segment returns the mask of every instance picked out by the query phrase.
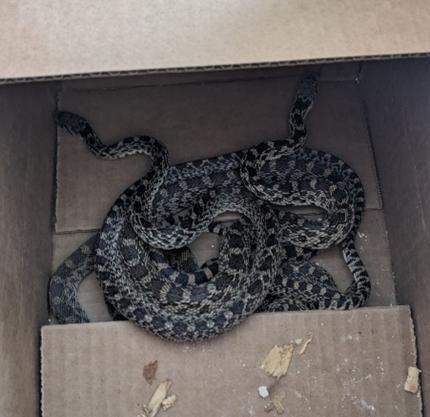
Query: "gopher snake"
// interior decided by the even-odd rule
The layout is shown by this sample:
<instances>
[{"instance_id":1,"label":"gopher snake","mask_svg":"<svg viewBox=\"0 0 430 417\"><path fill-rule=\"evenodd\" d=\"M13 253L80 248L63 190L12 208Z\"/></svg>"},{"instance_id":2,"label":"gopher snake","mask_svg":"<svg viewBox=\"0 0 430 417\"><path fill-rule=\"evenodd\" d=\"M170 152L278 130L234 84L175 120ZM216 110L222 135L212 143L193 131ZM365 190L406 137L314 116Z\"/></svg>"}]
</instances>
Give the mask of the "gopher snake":
<instances>
[{"instance_id":1,"label":"gopher snake","mask_svg":"<svg viewBox=\"0 0 430 417\"><path fill-rule=\"evenodd\" d=\"M280 311L317 308L346 309L362 306L368 298L370 287L368 276L355 248L354 240L364 206L364 192L359 178L349 166L333 155L305 147L306 131L304 121L315 99L316 83L310 76L300 84L289 118L290 135L287 139L265 142L246 150L217 157L170 166L167 151L156 139L145 136L127 138L111 146L104 145L86 120L72 113L62 112L56 114L57 125L83 138L91 151L100 158L113 159L141 153L152 157L153 163L151 171L124 191L109 211L101 231L78 249L61 265L51 278L49 295L52 312L60 323L85 322L89 319L77 301L77 290L82 279L92 271L96 271L107 302L121 315L160 336L176 340L196 340L222 333L256 311ZM325 270L309 261L317 250L326 248L340 243L344 258L353 276L353 284L343 293L338 290L332 278ZM218 258L199 269L185 246L207 230L218 233L221 240ZM301 215L289 210L291 206L316 206L323 212L318 218ZM217 223L216 216L227 211L238 212L242 217L229 223Z\"/></svg>"}]
</instances>

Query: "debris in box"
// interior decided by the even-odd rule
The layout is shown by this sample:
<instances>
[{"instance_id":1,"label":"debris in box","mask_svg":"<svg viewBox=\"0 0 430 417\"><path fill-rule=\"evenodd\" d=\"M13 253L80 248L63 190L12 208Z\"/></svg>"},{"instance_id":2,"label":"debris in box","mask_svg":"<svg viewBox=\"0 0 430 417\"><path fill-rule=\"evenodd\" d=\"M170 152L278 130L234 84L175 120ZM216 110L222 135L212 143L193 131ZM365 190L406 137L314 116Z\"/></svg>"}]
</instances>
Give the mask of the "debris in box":
<instances>
[{"instance_id":1,"label":"debris in box","mask_svg":"<svg viewBox=\"0 0 430 417\"><path fill-rule=\"evenodd\" d=\"M299 345L301 345L298 351L298 355L303 355L305 352L309 344L312 340L313 336L311 334L305 341L301 341L303 342Z\"/></svg>"},{"instance_id":2,"label":"debris in box","mask_svg":"<svg viewBox=\"0 0 430 417\"><path fill-rule=\"evenodd\" d=\"M151 385L155 379L156 374L158 366L158 361L156 360L151 362L144 366L143 371L143 375L146 381Z\"/></svg>"},{"instance_id":3,"label":"debris in box","mask_svg":"<svg viewBox=\"0 0 430 417\"><path fill-rule=\"evenodd\" d=\"M277 414L283 414L285 410L284 406L282 402L286 395L285 391L281 389L279 381L282 376L286 375L296 346L298 348L297 355L300 356L304 354L310 342L312 341L313 336L311 333L306 339L302 338L297 338L292 343L281 345L274 345L261 364L261 368L270 376L278 379L272 386L268 388L264 385L257 388L260 397L264 399L269 398L270 401L264 406L264 411L268 413L276 409Z\"/></svg>"},{"instance_id":4,"label":"debris in box","mask_svg":"<svg viewBox=\"0 0 430 417\"><path fill-rule=\"evenodd\" d=\"M176 400L176 395L172 395L167 397L168 392L172 384L173 381L167 380L160 383L151 398L148 405L143 405L143 413L138 417L155 417L165 401L168 400L163 409L166 410L172 406Z\"/></svg>"},{"instance_id":5,"label":"debris in box","mask_svg":"<svg viewBox=\"0 0 430 417\"><path fill-rule=\"evenodd\" d=\"M261 368L269 375L279 379L279 378L287 373L290 364L294 349L294 344L292 343L280 346L278 345L273 346L273 347L267 356L266 356L261 365Z\"/></svg>"},{"instance_id":6,"label":"debris in box","mask_svg":"<svg viewBox=\"0 0 430 417\"><path fill-rule=\"evenodd\" d=\"M415 394L418 392L419 388L419 376L421 372L420 368L410 366L409 368L408 366L408 373L407 378L404 385L404 390L411 393Z\"/></svg>"},{"instance_id":7,"label":"debris in box","mask_svg":"<svg viewBox=\"0 0 430 417\"><path fill-rule=\"evenodd\" d=\"M258 392L260 397L263 398L263 399L268 397L269 395L269 391L267 386L265 385L261 385L263 386L258 387Z\"/></svg>"},{"instance_id":8,"label":"debris in box","mask_svg":"<svg viewBox=\"0 0 430 417\"><path fill-rule=\"evenodd\" d=\"M177 398L176 394L172 394L163 400L161 404L163 411L165 411L172 407L176 401L177 399Z\"/></svg>"}]
</instances>

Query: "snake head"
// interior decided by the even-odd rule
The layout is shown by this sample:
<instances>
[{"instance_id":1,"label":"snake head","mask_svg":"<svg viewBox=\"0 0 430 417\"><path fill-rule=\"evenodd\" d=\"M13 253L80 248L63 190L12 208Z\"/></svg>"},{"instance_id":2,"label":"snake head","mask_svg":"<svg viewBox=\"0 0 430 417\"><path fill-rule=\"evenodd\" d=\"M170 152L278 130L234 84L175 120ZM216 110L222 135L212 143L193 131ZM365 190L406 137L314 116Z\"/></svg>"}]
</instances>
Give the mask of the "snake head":
<instances>
[{"instance_id":1,"label":"snake head","mask_svg":"<svg viewBox=\"0 0 430 417\"><path fill-rule=\"evenodd\" d=\"M82 135L90 126L86 119L76 114L70 112L64 111L59 111L54 113L53 117L55 122L58 127L65 130L69 133L73 135Z\"/></svg>"},{"instance_id":2,"label":"snake head","mask_svg":"<svg viewBox=\"0 0 430 417\"><path fill-rule=\"evenodd\" d=\"M317 93L317 87L318 83L316 77L312 75L310 75L301 80L297 90L297 97L299 97L305 100L310 100L311 102L315 101Z\"/></svg>"}]
</instances>

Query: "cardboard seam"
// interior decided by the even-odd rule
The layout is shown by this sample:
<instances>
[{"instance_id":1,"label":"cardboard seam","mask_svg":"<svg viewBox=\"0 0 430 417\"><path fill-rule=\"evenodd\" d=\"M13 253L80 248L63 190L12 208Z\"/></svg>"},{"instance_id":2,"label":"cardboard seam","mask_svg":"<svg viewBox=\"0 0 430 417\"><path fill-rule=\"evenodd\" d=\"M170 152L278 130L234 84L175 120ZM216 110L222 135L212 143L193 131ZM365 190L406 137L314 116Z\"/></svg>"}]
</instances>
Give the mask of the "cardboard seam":
<instances>
[{"instance_id":1,"label":"cardboard seam","mask_svg":"<svg viewBox=\"0 0 430 417\"><path fill-rule=\"evenodd\" d=\"M209 79L194 81L186 81L162 82L150 84L137 84L117 86L99 86L95 88L73 87L63 89L67 92L87 94L86 93L96 94L101 93L139 89L167 87L179 87L191 85L209 85L241 83L260 81L284 80L298 79L310 75L316 76L319 80L319 84L333 82L337 83L350 82L355 82L359 74L355 74L352 78L335 78L325 77L321 78L322 71L320 67L318 69L305 71L301 74L297 73L290 74L247 77L230 78L227 80L213 80Z\"/></svg>"},{"instance_id":2,"label":"cardboard seam","mask_svg":"<svg viewBox=\"0 0 430 417\"><path fill-rule=\"evenodd\" d=\"M59 138L58 129L59 128L55 127L55 146L56 148L54 154L54 173L53 196L53 234L55 233L57 226L58 220L57 213L59 209L58 204L59 199L58 196L58 192L60 188L58 170L59 172ZM60 107L60 91L57 90L55 94L55 107L54 111L56 112ZM53 265L53 257L52 255L51 264L51 270ZM53 236L52 234L51 239L52 243L54 246ZM60 90L62 89L62 85L60 83Z\"/></svg>"},{"instance_id":3,"label":"cardboard seam","mask_svg":"<svg viewBox=\"0 0 430 417\"><path fill-rule=\"evenodd\" d=\"M55 158L55 186L53 191L54 195L55 204L54 215L54 233L57 233L58 218L57 214L59 211L59 189L61 188L59 182L59 166L60 156L59 158L60 146L59 130L57 126L55 129L56 135L56 150L54 158ZM60 100L61 102L60 96L60 92L57 92L56 97L56 105L55 112L61 107Z\"/></svg>"},{"instance_id":4,"label":"cardboard seam","mask_svg":"<svg viewBox=\"0 0 430 417\"><path fill-rule=\"evenodd\" d=\"M151 84L138 84L115 87L116 86L108 87L84 88L73 88L67 89L67 92L92 93L92 94L138 89L169 87L178 87L192 85L208 85L225 84L242 83L260 81L271 80L290 79L299 78L303 75L297 74L285 75L275 75L247 77L230 78L223 80L210 80L186 81L182 82L178 81L172 82L163 82ZM304 74L314 75L318 77L321 71L319 70L304 72Z\"/></svg>"},{"instance_id":5,"label":"cardboard seam","mask_svg":"<svg viewBox=\"0 0 430 417\"><path fill-rule=\"evenodd\" d=\"M368 145L369 152L372 158L373 164L371 164L371 168L376 179L377 185L377 196L378 200L379 208L383 210L384 208L384 203L382 194L380 177L377 165L376 155L373 144L373 136L368 115L368 110L361 87L360 88L361 82L360 84L361 70L359 76L355 84L356 86L357 94L359 98L361 105L364 122L367 133L368 139L367 143Z\"/></svg>"},{"instance_id":6,"label":"cardboard seam","mask_svg":"<svg viewBox=\"0 0 430 417\"><path fill-rule=\"evenodd\" d=\"M136 75L170 73L197 72L204 72L213 70L220 71L235 69L281 67L332 63L364 61L385 60L404 58L424 58L430 56L430 52L418 52L414 53L405 53L381 55L363 55L347 57L320 58L282 61L276 61L256 63L226 64L206 66L176 67L133 70L103 71L98 72L80 73L18 77L14 78L12 77L0 78L0 85L9 84L63 80L90 78L123 77Z\"/></svg>"}]
</instances>

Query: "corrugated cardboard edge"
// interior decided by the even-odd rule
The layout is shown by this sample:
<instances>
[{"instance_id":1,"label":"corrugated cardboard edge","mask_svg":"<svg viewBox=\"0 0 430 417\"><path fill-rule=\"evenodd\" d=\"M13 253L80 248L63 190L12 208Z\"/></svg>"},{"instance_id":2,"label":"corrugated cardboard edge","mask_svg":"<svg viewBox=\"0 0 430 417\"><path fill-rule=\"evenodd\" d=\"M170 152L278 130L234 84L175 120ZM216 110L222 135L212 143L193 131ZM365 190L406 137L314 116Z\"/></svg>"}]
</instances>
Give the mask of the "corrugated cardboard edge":
<instances>
[{"instance_id":1,"label":"corrugated cardboard edge","mask_svg":"<svg viewBox=\"0 0 430 417\"><path fill-rule=\"evenodd\" d=\"M0 85L24 83L83 79L98 78L121 77L139 76L149 74L200 72L236 70L241 69L249 69L268 68L293 66L341 63L363 61L367 61L384 60L406 58L425 58L430 56L428 52L420 53L406 53L383 55L365 55L346 57L340 57L316 59L293 60L281 61L248 63L225 65L212 65L210 66L159 68L136 70L113 71L80 73L63 74L44 76L30 77L0 78Z\"/></svg>"},{"instance_id":2,"label":"corrugated cardboard edge","mask_svg":"<svg viewBox=\"0 0 430 417\"><path fill-rule=\"evenodd\" d=\"M46 327L47 326L42 326L40 334L40 349L39 347L40 353L40 392L39 399L40 403L39 405L41 413L41 417L43 417L44 413L44 411L43 407L44 401L43 396L45 391L44 388L44 368L43 370L44 358L43 354L44 346L43 347L44 339L43 335L44 331L44 327Z\"/></svg>"},{"instance_id":3,"label":"corrugated cardboard edge","mask_svg":"<svg viewBox=\"0 0 430 417\"><path fill-rule=\"evenodd\" d=\"M378 171L378 167L376 161L376 156L373 144L374 139L372 135L372 130L370 124L368 113L368 109L366 103L361 86L360 85L362 74L363 64L360 68L360 71L356 79L357 93L360 99L361 103L362 112L369 140L368 143L369 147L369 151L372 156L374 163L371 168L374 170L374 175L377 180L377 196L380 207L383 211L384 207L384 203L381 186L380 176Z\"/></svg>"},{"instance_id":4,"label":"corrugated cardboard edge","mask_svg":"<svg viewBox=\"0 0 430 417\"><path fill-rule=\"evenodd\" d=\"M415 325L414 323L412 311L410 306L404 306L408 308L409 314L409 327L411 334L411 339L413 346L414 359L415 363L410 365L410 366L414 366L418 367L418 360L417 339L415 329ZM420 381L418 393L416 394L418 398L420 410L421 415L424 416L422 390L422 386L421 381ZM406 372L405 376L405 380L406 380L407 374Z\"/></svg>"}]
</instances>

